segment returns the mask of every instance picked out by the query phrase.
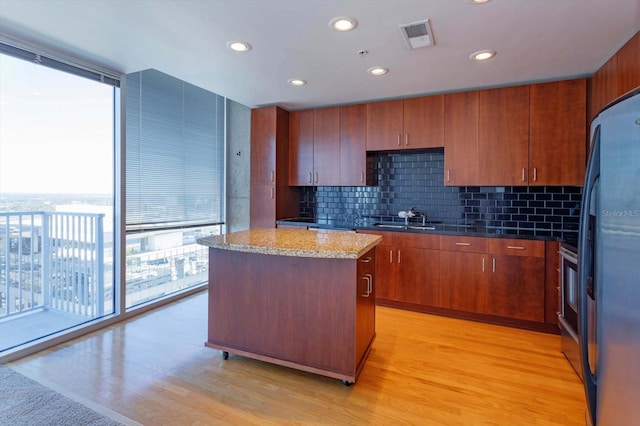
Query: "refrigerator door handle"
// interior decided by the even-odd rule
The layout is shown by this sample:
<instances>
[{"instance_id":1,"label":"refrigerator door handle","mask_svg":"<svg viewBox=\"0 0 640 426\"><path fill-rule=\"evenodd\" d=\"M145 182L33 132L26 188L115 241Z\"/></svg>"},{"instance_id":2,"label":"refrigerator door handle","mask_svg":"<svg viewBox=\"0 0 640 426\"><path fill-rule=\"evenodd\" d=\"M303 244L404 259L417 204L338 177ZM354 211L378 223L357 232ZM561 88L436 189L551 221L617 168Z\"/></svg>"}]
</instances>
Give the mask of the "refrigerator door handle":
<instances>
[{"instance_id":1,"label":"refrigerator door handle","mask_svg":"<svg viewBox=\"0 0 640 426\"><path fill-rule=\"evenodd\" d=\"M595 256L595 244L593 252L589 244L589 231L592 193L597 187L600 171L600 127L596 125L593 137L593 144L587 167L583 192L580 215L578 259L579 282L578 301L578 317L579 343L588 414L595 426L596 422L597 370L592 371L590 366L589 343L589 336L594 334L595 330L590 330L588 326L595 326L595 322L589 322L587 307L589 296L588 292L589 282L597 277L590 277ZM594 235L597 229L592 229Z\"/></svg>"}]
</instances>

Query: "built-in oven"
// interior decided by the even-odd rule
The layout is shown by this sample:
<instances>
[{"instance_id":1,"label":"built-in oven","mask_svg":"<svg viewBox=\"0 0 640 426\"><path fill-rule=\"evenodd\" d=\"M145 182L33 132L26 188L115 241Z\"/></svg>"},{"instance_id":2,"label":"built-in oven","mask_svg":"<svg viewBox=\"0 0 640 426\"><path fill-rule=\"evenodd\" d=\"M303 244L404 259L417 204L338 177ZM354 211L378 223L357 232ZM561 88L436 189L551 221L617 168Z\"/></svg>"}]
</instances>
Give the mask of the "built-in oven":
<instances>
[{"instance_id":1,"label":"built-in oven","mask_svg":"<svg viewBox=\"0 0 640 426\"><path fill-rule=\"evenodd\" d=\"M578 341L578 284L577 249L572 244L566 243L562 243L559 251L560 259L560 285L559 324L561 332L561 345L562 351L578 375L582 378L581 362Z\"/></svg>"}]
</instances>

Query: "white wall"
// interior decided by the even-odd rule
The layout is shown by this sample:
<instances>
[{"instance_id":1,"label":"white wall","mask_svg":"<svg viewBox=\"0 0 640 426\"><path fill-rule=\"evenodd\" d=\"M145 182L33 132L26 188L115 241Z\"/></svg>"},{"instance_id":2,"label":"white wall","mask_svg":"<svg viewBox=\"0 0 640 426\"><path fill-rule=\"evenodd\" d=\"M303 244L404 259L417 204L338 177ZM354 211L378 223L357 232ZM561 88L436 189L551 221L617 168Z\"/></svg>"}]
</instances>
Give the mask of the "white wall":
<instances>
[{"instance_id":1,"label":"white wall","mask_svg":"<svg viewBox=\"0 0 640 426\"><path fill-rule=\"evenodd\" d=\"M250 224L250 139L251 123L250 108L243 105L227 99L227 212L226 216L227 232L233 232L248 229Z\"/></svg>"}]
</instances>

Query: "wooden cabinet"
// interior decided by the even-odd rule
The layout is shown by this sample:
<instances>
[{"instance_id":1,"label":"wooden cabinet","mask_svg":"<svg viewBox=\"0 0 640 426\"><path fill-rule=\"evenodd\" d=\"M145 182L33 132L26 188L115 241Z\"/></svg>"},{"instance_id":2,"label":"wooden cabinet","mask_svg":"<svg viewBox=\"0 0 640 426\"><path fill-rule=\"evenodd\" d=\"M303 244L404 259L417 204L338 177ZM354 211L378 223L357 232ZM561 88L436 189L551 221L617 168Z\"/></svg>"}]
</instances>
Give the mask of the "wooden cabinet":
<instances>
[{"instance_id":1,"label":"wooden cabinet","mask_svg":"<svg viewBox=\"0 0 640 426\"><path fill-rule=\"evenodd\" d=\"M640 32L637 32L635 36L630 39L617 53L617 96L620 96L640 86Z\"/></svg>"},{"instance_id":2,"label":"wooden cabinet","mask_svg":"<svg viewBox=\"0 0 640 426\"><path fill-rule=\"evenodd\" d=\"M640 86L640 32L638 32L591 77L589 95L589 124L601 109L618 97Z\"/></svg>"},{"instance_id":3,"label":"wooden cabinet","mask_svg":"<svg viewBox=\"0 0 640 426\"><path fill-rule=\"evenodd\" d=\"M571 80L531 85L530 90L530 127L529 150L529 168L528 181L530 185L583 185L586 160L586 80L582 79Z\"/></svg>"},{"instance_id":4,"label":"wooden cabinet","mask_svg":"<svg viewBox=\"0 0 640 426\"><path fill-rule=\"evenodd\" d=\"M489 239L489 249L491 260L491 271L489 282L487 313L493 315L510 318L541 322L545 322L545 246L543 241L537 241L506 239L497 239Z\"/></svg>"},{"instance_id":5,"label":"wooden cabinet","mask_svg":"<svg viewBox=\"0 0 640 426\"><path fill-rule=\"evenodd\" d=\"M288 170L287 166L288 152L288 112L280 108L274 106L270 107L251 109L251 166L250 209L250 224L251 228L262 227L272 228L276 226L276 220L297 215L298 209L296 194L288 186Z\"/></svg>"},{"instance_id":6,"label":"wooden cabinet","mask_svg":"<svg viewBox=\"0 0 640 426\"><path fill-rule=\"evenodd\" d=\"M358 231L383 236L383 242L376 247L377 261L376 265L377 287L377 293L376 297L378 302L392 301L427 306L439 306L439 286L440 276L439 265L440 259L438 235L423 235L419 234L369 231Z\"/></svg>"},{"instance_id":7,"label":"wooden cabinet","mask_svg":"<svg viewBox=\"0 0 640 426\"><path fill-rule=\"evenodd\" d=\"M366 149L370 151L440 147L444 146L443 128L444 124L444 95L429 96L371 103L367 104L367 142Z\"/></svg>"},{"instance_id":8,"label":"wooden cabinet","mask_svg":"<svg viewBox=\"0 0 640 426\"><path fill-rule=\"evenodd\" d=\"M327 186L340 184L339 164L340 154L340 107L326 108L292 112L290 120L289 161L289 184L295 186L307 186L320 185Z\"/></svg>"},{"instance_id":9,"label":"wooden cabinet","mask_svg":"<svg viewBox=\"0 0 640 426\"><path fill-rule=\"evenodd\" d=\"M377 281L376 272L376 250L374 248L358 259L356 293L356 347L354 365L360 365L368 351L375 335L375 308L376 286Z\"/></svg>"},{"instance_id":10,"label":"wooden cabinet","mask_svg":"<svg viewBox=\"0 0 640 426\"><path fill-rule=\"evenodd\" d=\"M340 153L339 157L340 169L339 173L341 186L366 186L366 104L360 104L340 107Z\"/></svg>"},{"instance_id":11,"label":"wooden cabinet","mask_svg":"<svg viewBox=\"0 0 640 426\"><path fill-rule=\"evenodd\" d=\"M580 79L525 86L520 86L445 95L445 186L481 185L492 186L551 185L578 185L582 183L586 158L585 150L586 136L586 80Z\"/></svg>"},{"instance_id":12,"label":"wooden cabinet","mask_svg":"<svg viewBox=\"0 0 640 426\"><path fill-rule=\"evenodd\" d=\"M529 155L529 86L517 86L495 89L479 91L478 110L479 117L478 136L478 184L489 186L518 185L526 185Z\"/></svg>"},{"instance_id":13,"label":"wooden cabinet","mask_svg":"<svg viewBox=\"0 0 640 426\"><path fill-rule=\"evenodd\" d=\"M375 336L375 273L374 269L375 255L373 250L356 259L315 258L261 254L209 248L209 290L207 347L355 383L365 363Z\"/></svg>"},{"instance_id":14,"label":"wooden cabinet","mask_svg":"<svg viewBox=\"0 0 640 426\"><path fill-rule=\"evenodd\" d=\"M478 91L471 91L444 95L444 139L445 153L444 157L445 165L445 185L452 186L477 185L478 179Z\"/></svg>"},{"instance_id":15,"label":"wooden cabinet","mask_svg":"<svg viewBox=\"0 0 640 426\"><path fill-rule=\"evenodd\" d=\"M545 243L541 241L522 240L517 239L441 236L441 268L440 307L466 312L496 316L510 319L531 321L541 323L545 323Z\"/></svg>"}]
</instances>

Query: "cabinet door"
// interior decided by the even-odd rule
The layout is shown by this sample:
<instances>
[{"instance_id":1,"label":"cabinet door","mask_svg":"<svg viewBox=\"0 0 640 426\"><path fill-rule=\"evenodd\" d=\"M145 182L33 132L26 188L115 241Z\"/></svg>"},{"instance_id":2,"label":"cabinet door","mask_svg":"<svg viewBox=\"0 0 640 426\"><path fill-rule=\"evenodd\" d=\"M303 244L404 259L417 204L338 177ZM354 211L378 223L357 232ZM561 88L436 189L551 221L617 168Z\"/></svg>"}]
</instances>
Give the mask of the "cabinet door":
<instances>
[{"instance_id":1,"label":"cabinet door","mask_svg":"<svg viewBox=\"0 0 640 426\"><path fill-rule=\"evenodd\" d=\"M444 308L476 313L488 313L488 255L479 253L453 252L441 251L441 270L440 305Z\"/></svg>"},{"instance_id":2,"label":"cabinet door","mask_svg":"<svg viewBox=\"0 0 640 426\"><path fill-rule=\"evenodd\" d=\"M400 248L397 253L397 277L396 292L397 300L404 302L427 306L439 306L440 276L440 252L436 250L432 250L413 248Z\"/></svg>"},{"instance_id":3,"label":"cabinet door","mask_svg":"<svg viewBox=\"0 0 640 426\"><path fill-rule=\"evenodd\" d=\"M251 185L250 192L251 201L250 204L250 228L274 228L276 225L276 210L275 189L275 185Z\"/></svg>"},{"instance_id":4,"label":"cabinet door","mask_svg":"<svg viewBox=\"0 0 640 426\"><path fill-rule=\"evenodd\" d=\"M376 248L376 299L393 300L397 300L396 291L396 257L397 251L394 246L380 244Z\"/></svg>"},{"instance_id":5,"label":"cabinet door","mask_svg":"<svg viewBox=\"0 0 640 426\"><path fill-rule=\"evenodd\" d=\"M276 174L276 136L277 126L276 107L254 108L251 111L251 184L267 185L271 184L275 184Z\"/></svg>"},{"instance_id":6,"label":"cabinet door","mask_svg":"<svg viewBox=\"0 0 640 426\"><path fill-rule=\"evenodd\" d=\"M356 300L356 357L355 361L357 365L365 353L375 335L375 289L376 291L375 256L376 250L374 248L358 259L358 276Z\"/></svg>"},{"instance_id":7,"label":"cabinet door","mask_svg":"<svg viewBox=\"0 0 640 426\"><path fill-rule=\"evenodd\" d=\"M544 299L545 259L541 257L534 257L499 255L492 255L491 273L489 279L489 296L487 313L499 316L540 322L544 322Z\"/></svg>"},{"instance_id":8,"label":"cabinet door","mask_svg":"<svg viewBox=\"0 0 640 426\"><path fill-rule=\"evenodd\" d=\"M478 184L490 186L519 185L527 185L528 166L529 162L529 85L479 91L478 161Z\"/></svg>"},{"instance_id":9,"label":"cabinet door","mask_svg":"<svg viewBox=\"0 0 640 426\"><path fill-rule=\"evenodd\" d=\"M366 105L360 104L341 107L340 126L340 185L347 186L362 186L366 184Z\"/></svg>"},{"instance_id":10,"label":"cabinet door","mask_svg":"<svg viewBox=\"0 0 640 426\"><path fill-rule=\"evenodd\" d=\"M634 37L625 44L616 54L618 73L616 97L624 94L640 86L640 32L637 32Z\"/></svg>"},{"instance_id":11,"label":"cabinet door","mask_svg":"<svg viewBox=\"0 0 640 426\"><path fill-rule=\"evenodd\" d=\"M434 96L429 96L405 99L404 104L403 122L404 126L403 147L407 149L420 148L444 147L444 95L436 95Z\"/></svg>"},{"instance_id":12,"label":"cabinet door","mask_svg":"<svg viewBox=\"0 0 640 426\"><path fill-rule=\"evenodd\" d=\"M582 185L584 178L584 174L586 159L586 79L581 79L530 85L530 137L529 146L530 154L529 185Z\"/></svg>"},{"instance_id":13,"label":"cabinet door","mask_svg":"<svg viewBox=\"0 0 640 426\"><path fill-rule=\"evenodd\" d=\"M298 186L309 186L314 184L314 177L313 173L314 161L314 110L307 110L305 111L298 111L290 113L289 130L289 185Z\"/></svg>"},{"instance_id":14,"label":"cabinet door","mask_svg":"<svg viewBox=\"0 0 640 426\"><path fill-rule=\"evenodd\" d=\"M313 126L313 184L325 186L336 185L340 184L340 107L314 109Z\"/></svg>"},{"instance_id":15,"label":"cabinet door","mask_svg":"<svg viewBox=\"0 0 640 426\"><path fill-rule=\"evenodd\" d=\"M391 101L377 102L367 104L367 116L366 121L367 135L366 148L368 151L402 149L403 119L403 100L395 100Z\"/></svg>"},{"instance_id":16,"label":"cabinet door","mask_svg":"<svg viewBox=\"0 0 640 426\"><path fill-rule=\"evenodd\" d=\"M602 108L617 97L617 80L616 76L617 72L617 55L614 55L594 74L591 80L591 90L589 122L597 115Z\"/></svg>"},{"instance_id":17,"label":"cabinet door","mask_svg":"<svg viewBox=\"0 0 640 426\"><path fill-rule=\"evenodd\" d=\"M444 181L446 186L477 185L478 175L478 91L473 91L444 95L444 118L445 174Z\"/></svg>"}]
</instances>

